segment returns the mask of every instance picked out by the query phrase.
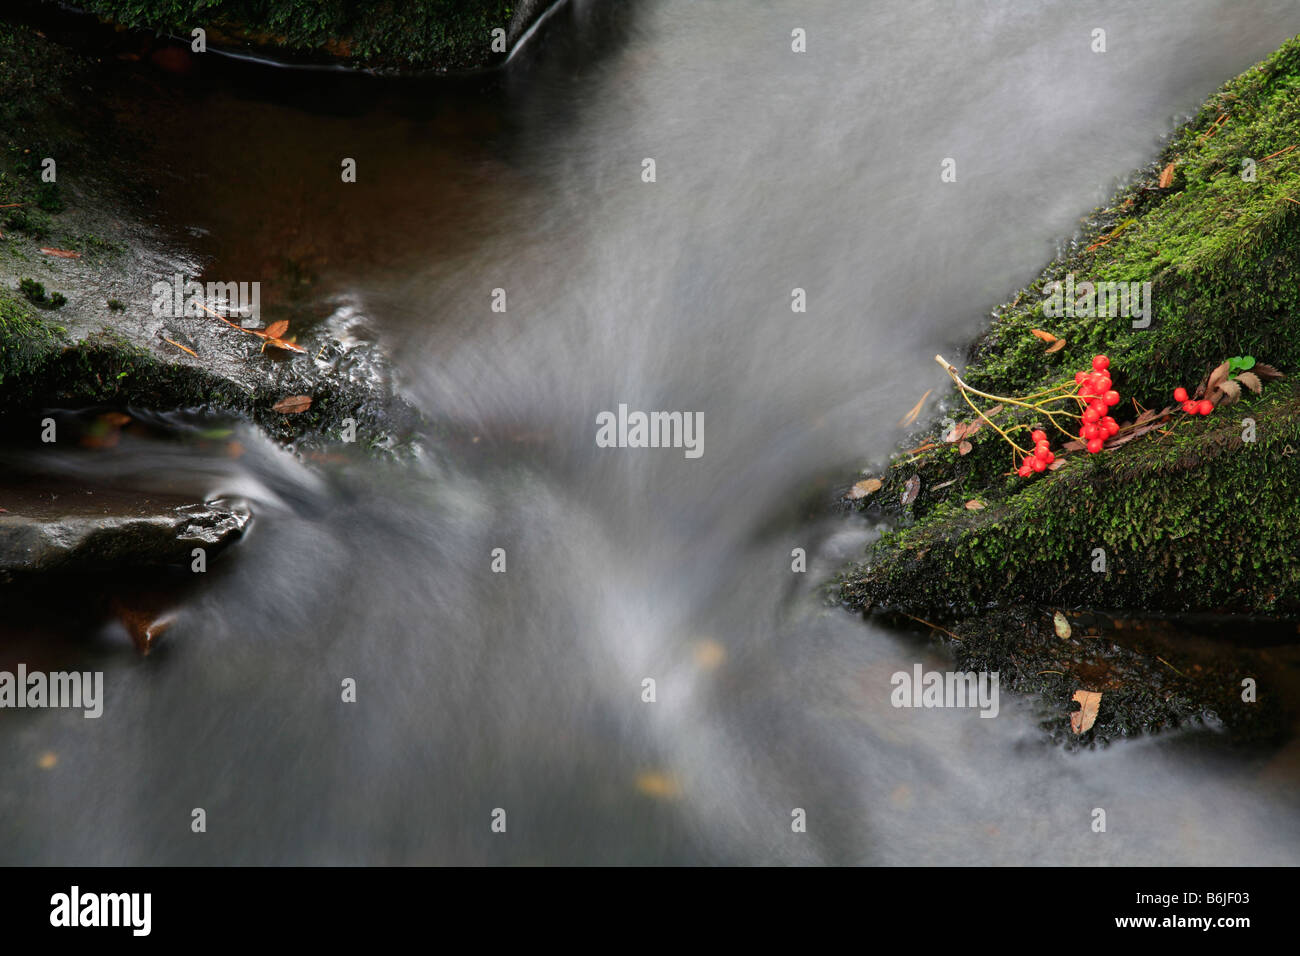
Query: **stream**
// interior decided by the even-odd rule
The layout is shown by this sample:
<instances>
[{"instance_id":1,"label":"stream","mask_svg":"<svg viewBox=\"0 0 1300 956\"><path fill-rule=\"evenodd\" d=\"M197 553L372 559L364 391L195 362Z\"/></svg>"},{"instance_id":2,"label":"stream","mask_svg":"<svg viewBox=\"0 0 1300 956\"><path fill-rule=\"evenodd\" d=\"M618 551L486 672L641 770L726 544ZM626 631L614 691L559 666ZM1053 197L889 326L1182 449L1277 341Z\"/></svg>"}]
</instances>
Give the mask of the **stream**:
<instances>
[{"instance_id":1,"label":"stream","mask_svg":"<svg viewBox=\"0 0 1300 956\"><path fill-rule=\"evenodd\" d=\"M67 477L250 501L254 525L189 594L156 652L139 657L117 624L86 634L33 623L0 661L105 671L104 718L63 711L0 713L0 862L51 864L1295 864L1300 862L1300 742L1262 753L1232 749L1210 725L1073 752L1045 738L1039 702L1003 692L997 720L970 709L894 709L889 676L948 660L924 632L894 632L824 602L819 589L879 532L860 516L835 513L833 492L900 442L899 418L944 377L933 354L959 354L1012 295L1213 90L1300 30L1294 0L1180 0L1175 4L1046 1L816 0L800 3L575 0L560 7L502 72L457 80L395 79L225 61L183 79L140 67L117 93L123 118L155 144L159 225L189 238L209 278L263 281L263 314L374 346L390 358L380 371L440 429L412 460L295 457L245 426L234 426L243 453L127 434L111 451L42 453L41 469ZM597 415L627 408L702 413L702 450L596 447ZM162 420L179 431L208 427L180 413ZM357 159L357 183L340 183L342 158ZM807 30L808 53L791 53L792 28ZM1093 27L1107 29L1107 53L1089 49ZM791 573L793 548L807 550L807 573ZM956 159L957 183L940 182L941 161ZM190 832L194 807L206 809L207 833ZM1108 832L1091 832L1096 807L1107 809ZM343 679L356 680L357 702L340 701ZM807 312L791 311L792 289L806 290ZM806 811L807 833L792 832L793 809ZM507 832L491 830L494 809L506 810ZM644 158L655 159L656 182L641 181Z\"/></svg>"}]
</instances>

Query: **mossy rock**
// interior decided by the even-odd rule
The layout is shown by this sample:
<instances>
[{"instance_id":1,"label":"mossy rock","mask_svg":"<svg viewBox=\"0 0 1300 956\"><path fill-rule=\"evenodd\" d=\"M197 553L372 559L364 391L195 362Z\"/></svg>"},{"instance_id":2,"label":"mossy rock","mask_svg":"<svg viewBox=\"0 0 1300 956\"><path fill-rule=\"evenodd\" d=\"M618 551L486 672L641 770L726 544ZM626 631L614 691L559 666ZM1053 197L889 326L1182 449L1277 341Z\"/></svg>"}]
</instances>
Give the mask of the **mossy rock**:
<instances>
[{"instance_id":1,"label":"mossy rock","mask_svg":"<svg viewBox=\"0 0 1300 956\"><path fill-rule=\"evenodd\" d=\"M860 504L900 523L875 544L867 562L842 575L841 595L853 607L969 613L1000 606L1040 604L1177 611L1300 612L1300 555L1293 546L1300 513L1294 490L1300 483L1300 397L1285 379L1208 418L1183 420L1098 455L1071 454L1060 469L1023 480L1010 473L1015 461L1006 443L987 425L973 437L968 455L932 434L936 447L898 457L882 477L885 486ZM1299 36L1216 93L1138 180L1095 216L1089 233L998 313L992 326L975 345L962 378L977 389L1008 396L1030 394L1067 379L1099 352L1109 356L1117 390L1144 407L1164 408L1177 385L1193 388L1229 356L1250 354L1287 372L1300 367L1300 43ZM1151 282L1151 325L1140 329L1128 318L1045 315L1045 290L1071 272L1077 281ZM1064 348L1050 353L1030 329L1044 329L1067 341ZM1042 424L1012 411L999 426ZM903 504L906 482L916 476L921 492ZM1172 164L1173 180L1161 189L1157 176ZM1105 571L1094 570L1099 548L1105 552ZM1254 420L1253 442L1243 420Z\"/></svg>"}]
</instances>

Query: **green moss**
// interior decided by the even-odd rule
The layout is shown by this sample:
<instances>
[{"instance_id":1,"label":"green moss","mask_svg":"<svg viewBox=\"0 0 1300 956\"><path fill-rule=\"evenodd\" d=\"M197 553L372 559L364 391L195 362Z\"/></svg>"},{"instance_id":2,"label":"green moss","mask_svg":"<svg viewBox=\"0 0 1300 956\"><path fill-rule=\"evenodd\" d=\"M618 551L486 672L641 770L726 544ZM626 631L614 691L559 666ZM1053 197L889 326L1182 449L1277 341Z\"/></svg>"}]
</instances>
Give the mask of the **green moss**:
<instances>
[{"instance_id":1,"label":"green moss","mask_svg":"<svg viewBox=\"0 0 1300 956\"><path fill-rule=\"evenodd\" d=\"M1300 399L1285 381L1209 418L1186 422L1165 437L1152 434L1097 456L1071 455L1060 470L1027 481L1008 476L1015 459L993 428L982 428L965 457L952 444L895 460L883 477L884 487L865 503L904 524L875 545L868 563L844 575L841 595L852 605L969 612L1020 603L1136 608L1300 612L1300 557L1292 545L1300 511L1293 489L1300 481ZM1094 226L1071 256L1052 264L997 317L975 347L964 379L996 395L1028 394L1069 377L1099 352L1109 355L1117 390L1147 407L1164 407L1176 385L1194 388L1211 368L1232 355L1249 355L1288 371L1300 366L1300 147L1300 104L1300 36L1215 94L1143 177L1094 217ZM1136 330L1128 317L1047 317L1042 303L1047 285L1069 274L1082 281L1152 282L1151 326ZM1030 329L1046 329L1067 340L1066 348L1048 355ZM997 422L1003 429L1047 424L1011 411ZM1175 181L1162 191L1154 179L1171 162ZM1242 441L1244 417L1256 419L1256 442ZM903 491L914 476L922 492L903 507ZM1094 548L1106 551L1106 572L1093 572ZM1243 158L1255 162L1255 179L1242 179ZM968 511L972 498L986 507Z\"/></svg>"}]
</instances>

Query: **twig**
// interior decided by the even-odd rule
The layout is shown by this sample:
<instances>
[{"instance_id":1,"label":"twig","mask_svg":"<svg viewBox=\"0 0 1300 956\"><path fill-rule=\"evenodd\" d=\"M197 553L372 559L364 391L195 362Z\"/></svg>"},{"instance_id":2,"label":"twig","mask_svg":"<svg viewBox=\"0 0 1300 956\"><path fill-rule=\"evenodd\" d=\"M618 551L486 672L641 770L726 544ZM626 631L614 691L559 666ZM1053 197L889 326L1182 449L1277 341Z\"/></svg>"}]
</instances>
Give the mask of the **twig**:
<instances>
[{"instance_id":1,"label":"twig","mask_svg":"<svg viewBox=\"0 0 1300 956\"><path fill-rule=\"evenodd\" d=\"M179 343L164 336L160 336L164 341L190 354L196 358L199 358L196 352Z\"/></svg>"},{"instance_id":2,"label":"twig","mask_svg":"<svg viewBox=\"0 0 1300 956\"><path fill-rule=\"evenodd\" d=\"M960 642L963 639L949 630L913 615L899 611L904 616L948 635Z\"/></svg>"},{"instance_id":3,"label":"twig","mask_svg":"<svg viewBox=\"0 0 1300 956\"><path fill-rule=\"evenodd\" d=\"M1157 655L1156 659L1163 663L1167 666L1171 668L1176 673L1180 676L1186 677L1186 675L1184 674L1167 661Z\"/></svg>"}]
</instances>

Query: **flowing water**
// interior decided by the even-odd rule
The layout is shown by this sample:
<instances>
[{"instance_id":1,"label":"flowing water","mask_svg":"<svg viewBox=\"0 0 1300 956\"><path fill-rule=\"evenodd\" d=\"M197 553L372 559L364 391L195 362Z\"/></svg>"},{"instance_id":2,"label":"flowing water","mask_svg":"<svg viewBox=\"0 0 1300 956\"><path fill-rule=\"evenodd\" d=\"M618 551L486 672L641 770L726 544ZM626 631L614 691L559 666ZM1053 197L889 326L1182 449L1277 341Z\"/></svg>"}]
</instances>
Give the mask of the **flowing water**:
<instances>
[{"instance_id":1,"label":"flowing water","mask_svg":"<svg viewBox=\"0 0 1300 956\"><path fill-rule=\"evenodd\" d=\"M139 73L128 91L134 120L156 141L160 216L190 233L212 279L263 279L265 309L384 349L403 394L465 440L429 441L418 462L302 461L245 431L240 459L128 436L111 454L43 456L40 467L69 475L248 497L257 515L252 532L191 593L155 654L136 657L115 625L42 653L106 670L105 715L5 713L0 741L0 860L49 863L814 862L847 863L1300 863L1296 753L1234 754L1207 728L1070 753L1045 740L1038 703L1004 694L997 720L970 710L895 710L889 703L891 673L944 662L925 636L892 633L821 602L816 587L867 544L874 529L825 507L838 483L895 446L898 418L944 376L931 356L956 353L1097 205L1215 88L1300 30L1293 1L1181 0L1176 3L819 0L795 3L649 1L564 5L503 73L461 82L394 81L228 64L206 81ZM703 413L703 451L597 448L596 415L618 407ZM339 184L342 157L358 160L358 183ZM1109 833L1090 832L1092 808L1107 809ZM808 549L808 574L790 572L795 547ZM808 53L790 52L792 28L807 30ZM190 832L193 807L207 810L207 834ZM355 678L358 702L340 703L340 681ZM1091 52L1092 28L1106 28L1108 53ZM939 182L946 157L957 160L957 183ZM807 313L791 312L793 288L807 290ZM807 833L791 832L792 809L807 811ZM507 811L507 833L491 832L493 809ZM643 158L656 160L657 182L641 182ZM494 548L506 550L506 573L491 572ZM507 290L507 312L490 309L495 288ZM656 680L656 702L642 702L643 679Z\"/></svg>"}]
</instances>

